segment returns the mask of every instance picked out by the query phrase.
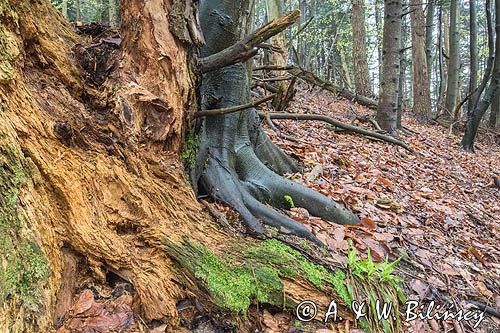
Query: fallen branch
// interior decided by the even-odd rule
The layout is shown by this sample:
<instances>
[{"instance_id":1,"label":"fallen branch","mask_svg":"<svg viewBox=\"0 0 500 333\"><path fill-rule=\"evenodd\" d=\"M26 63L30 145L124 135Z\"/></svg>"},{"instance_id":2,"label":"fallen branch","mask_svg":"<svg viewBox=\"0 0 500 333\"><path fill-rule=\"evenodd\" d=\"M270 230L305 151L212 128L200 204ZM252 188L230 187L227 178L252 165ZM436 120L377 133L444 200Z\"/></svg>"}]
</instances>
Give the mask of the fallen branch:
<instances>
[{"instance_id":1,"label":"fallen branch","mask_svg":"<svg viewBox=\"0 0 500 333\"><path fill-rule=\"evenodd\" d=\"M204 110L193 113L195 118L201 117L208 116L222 115L239 111L246 109L255 107L265 102L273 99L276 95L277 94L273 94L249 103L226 108L214 109Z\"/></svg>"},{"instance_id":2,"label":"fallen branch","mask_svg":"<svg viewBox=\"0 0 500 333\"><path fill-rule=\"evenodd\" d=\"M220 68L248 60L256 54L258 50L258 45L273 36L281 32L294 23L300 18L300 10L296 10L274 20L245 37L235 44L215 54L200 59L200 70L204 73Z\"/></svg>"},{"instance_id":3,"label":"fallen branch","mask_svg":"<svg viewBox=\"0 0 500 333\"><path fill-rule=\"evenodd\" d=\"M377 109L378 102L368 97L356 94L344 88L337 86L330 82L321 79L315 75L313 73L298 67L296 67L288 71L288 72L311 84L318 86L323 89L339 95L347 99L355 101L361 105L365 106L372 109Z\"/></svg>"},{"instance_id":4,"label":"fallen branch","mask_svg":"<svg viewBox=\"0 0 500 333\"><path fill-rule=\"evenodd\" d=\"M302 114L280 113L271 113L259 112L259 117L265 118L267 114L271 119L280 119L303 120L313 120L322 121L330 124L339 128L360 134L370 137L376 138L399 146L404 148L413 153L415 151L410 147L406 143L391 136L364 129L359 127L341 122L327 116L316 114Z\"/></svg>"},{"instance_id":5,"label":"fallen branch","mask_svg":"<svg viewBox=\"0 0 500 333\"><path fill-rule=\"evenodd\" d=\"M262 82L267 82L284 81L290 80L294 77L292 76L282 76L284 77L279 77L263 78L253 77L254 80Z\"/></svg>"},{"instance_id":6,"label":"fallen branch","mask_svg":"<svg viewBox=\"0 0 500 333\"><path fill-rule=\"evenodd\" d=\"M298 139L292 136L287 136L289 135L284 134L277 128L268 114L266 114L265 117L266 121L268 125L280 138L288 140L294 142L298 142Z\"/></svg>"},{"instance_id":7,"label":"fallen branch","mask_svg":"<svg viewBox=\"0 0 500 333\"><path fill-rule=\"evenodd\" d=\"M271 65L262 65L264 66L260 66L253 68L253 71L270 70L270 71L277 70L277 71L282 70L289 70L295 68L294 66L289 66Z\"/></svg>"}]
</instances>

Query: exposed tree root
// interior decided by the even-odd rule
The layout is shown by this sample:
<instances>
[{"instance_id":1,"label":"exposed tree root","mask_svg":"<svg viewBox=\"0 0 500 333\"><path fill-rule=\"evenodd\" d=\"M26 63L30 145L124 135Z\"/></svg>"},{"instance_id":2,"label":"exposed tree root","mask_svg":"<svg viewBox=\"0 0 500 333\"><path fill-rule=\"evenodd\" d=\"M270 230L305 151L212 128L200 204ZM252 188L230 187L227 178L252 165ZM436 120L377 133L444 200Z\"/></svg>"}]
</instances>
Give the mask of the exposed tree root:
<instances>
[{"instance_id":1,"label":"exposed tree root","mask_svg":"<svg viewBox=\"0 0 500 333\"><path fill-rule=\"evenodd\" d=\"M311 240L317 244L322 244L305 226L267 206L268 204L278 208L290 208L284 196L291 196L296 206L305 208L315 215L340 224L356 224L360 222L356 216L334 201L306 187L279 176L296 168L282 151L270 142L262 128L256 110L251 108L246 110L203 118L199 153L197 160L205 167L194 175L193 181L201 186L211 197L224 202L239 212L250 232L256 234L264 234L263 224L277 227L295 235ZM248 105L250 100L248 72L243 64L238 63L230 66L205 72L202 82L202 106L208 113L212 109L237 109L239 105ZM224 8L229 11L224 14L236 18L242 14L231 10L223 1L217 8L217 1L201 4L201 20L208 46L203 49L202 54L206 59L232 48L231 43L235 35L242 33L237 26L221 28L212 12ZM294 22L300 13L289 15Z\"/></svg>"},{"instance_id":2,"label":"exposed tree root","mask_svg":"<svg viewBox=\"0 0 500 333\"><path fill-rule=\"evenodd\" d=\"M332 125L343 129L349 131L361 134L366 136L371 137L385 141L402 147L410 151L410 152L414 152L412 148L402 141L398 140L391 136L364 129L359 127L341 122L327 116L316 114L303 114L281 113L271 113L259 112L259 116L263 118L268 116L272 119L280 119L303 120L316 120L326 122Z\"/></svg>"}]
</instances>

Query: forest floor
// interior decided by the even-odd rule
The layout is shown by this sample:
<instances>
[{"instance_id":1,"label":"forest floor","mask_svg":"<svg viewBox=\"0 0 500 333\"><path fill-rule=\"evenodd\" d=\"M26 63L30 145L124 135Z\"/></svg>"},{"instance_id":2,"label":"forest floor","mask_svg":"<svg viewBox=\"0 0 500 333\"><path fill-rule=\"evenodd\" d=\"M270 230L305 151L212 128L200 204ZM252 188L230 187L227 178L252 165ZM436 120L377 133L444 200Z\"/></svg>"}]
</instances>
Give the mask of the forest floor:
<instances>
[{"instance_id":1,"label":"forest floor","mask_svg":"<svg viewBox=\"0 0 500 333\"><path fill-rule=\"evenodd\" d=\"M403 125L415 133L400 137L417 152L412 154L400 147L345 133L336 133L323 122L281 120L275 121L282 134L295 136L297 143L283 139L276 132L267 130L273 141L288 153L299 158L303 162L304 170L289 177L321 192L344 204L360 216L365 226L343 226L331 224L297 210L296 219L307 225L319 239L329 246L332 263L346 263L349 238L362 256L366 256L368 249L375 260L403 258L397 268L398 274L404 278L404 288L410 299L452 302L462 308L468 308L468 301L477 300L500 309L500 191L492 186L493 176L500 174L500 146L493 135L480 134L476 154L464 153L459 144L461 138L439 125L424 125L405 115ZM315 89L301 89L292 104L290 112L323 114L345 122L367 127L371 124L360 124L356 118L372 114L371 110L345 100L337 99L330 93ZM440 327L446 333L446 323L414 321L408 331L420 332ZM454 330L481 332L488 329L471 329L464 324ZM489 326L499 329L500 321L495 318Z\"/></svg>"},{"instance_id":2,"label":"forest floor","mask_svg":"<svg viewBox=\"0 0 500 333\"><path fill-rule=\"evenodd\" d=\"M315 235L330 247L328 261L335 266L346 262L349 239L363 258L367 256L368 248L375 261L402 259L395 270L404 279L403 288L408 298L424 301L434 300L468 309L470 301L478 301L500 309L500 190L491 186L493 177L500 175L500 147L492 135L481 133L476 154L465 153L459 145L460 138L439 125L423 125L405 115L403 124L413 132L400 137L415 150L413 154L400 147L345 132L336 133L323 122L280 120L275 122L282 133L297 138L296 142L284 139L271 129L266 129L272 140L288 153L301 161L303 172L286 176L343 203L361 217L364 226L344 226L332 224L310 215L303 209L292 208L293 217L310 228ZM146 325L135 312L136 303L126 290L131 287L122 281L114 281L105 289L82 281L80 294L76 298L64 326L85 331L89 329L119 328L127 332L164 332L165 325ZM288 111L300 113L317 113L327 115L341 121L369 128L370 124L359 123L356 118L371 114L370 110L322 91L302 86ZM404 330L410 332L498 332L500 320L488 315L479 329L472 329L471 324L417 320L405 325ZM259 321L264 332L299 332L298 325L290 313L260 307ZM311 332L341 332L338 326L345 328L346 322L334 327L330 325ZM209 322L200 332L215 331ZM69 332L62 326L57 333ZM224 213L229 210L218 205Z\"/></svg>"}]
</instances>

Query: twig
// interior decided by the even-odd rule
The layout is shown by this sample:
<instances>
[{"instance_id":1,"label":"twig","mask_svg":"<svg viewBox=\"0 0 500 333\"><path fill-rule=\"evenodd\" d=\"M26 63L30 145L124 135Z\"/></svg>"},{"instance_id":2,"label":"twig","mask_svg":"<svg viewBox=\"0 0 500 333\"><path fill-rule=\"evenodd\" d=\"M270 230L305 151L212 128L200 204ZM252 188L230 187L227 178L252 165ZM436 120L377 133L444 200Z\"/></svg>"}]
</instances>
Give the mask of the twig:
<instances>
[{"instance_id":1,"label":"twig","mask_svg":"<svg viewBox=\"0 0 500 333\"><path fill-rule=\"evenodd\" d=\"M199 111L194 113L195 118L207 116L222 115L235 112L254 107L265 102L273 99L276 95L277 94L274 94L270 95L247 104L239 105L231 107L218 109L212 109Z\"/></svg>"}]
</instances>

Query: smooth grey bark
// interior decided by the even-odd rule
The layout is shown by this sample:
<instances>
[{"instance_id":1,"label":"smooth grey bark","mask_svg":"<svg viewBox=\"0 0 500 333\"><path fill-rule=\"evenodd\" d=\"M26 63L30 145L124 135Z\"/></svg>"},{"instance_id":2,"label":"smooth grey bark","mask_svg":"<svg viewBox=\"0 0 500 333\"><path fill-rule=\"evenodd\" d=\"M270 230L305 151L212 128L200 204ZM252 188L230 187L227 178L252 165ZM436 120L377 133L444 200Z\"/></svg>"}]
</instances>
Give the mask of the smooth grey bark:
<instances>
[{"instance_id":1,"label":"smooth grey bark","mask_svg":"<svg viewBox=\"0 0 500 333\"><path fill-rule=\"evenodd\" d=\"M342 206L329 198L299 184L281 177L283 173L297 171L294 162L270 141L261 127L259 118L255 108L233 113L203 118L200 133L200 145L196 163L197 169L192 173L195 190L200 189L215 199L225 202L239 213L251 234L264 234L263 224L274 226L317 243L321 243L305 226L280 213L267 205L282 208L290 207L284 196L291 196L296 206L305 208L312 214L337 223L346 224L360 223L358 218ZM211 0L202 2L200 8L201 24L207 44L201 51L201 56L206 57L228 48L243 37L245 17L245 11L241 8L248 8L248 0ZM204 110L230 107L250 103L249 76L244 64L238 63L203 74L201 88L202 106Z\"/></svg>"},{"instance_id":2,"label":"smooth grey bark","mask_svg":"<svg viewBox=\"0 0 500 333\"><path fill-rule=\"evenodd\" d=\"M488 86L483 96L474 109L473 112L469 112L467 117L466 128L461 144L466 151L474 152L474 143L481 120L491 103L494 97L496 96L500 89L500 38L497 36L500 36L500 0L495 0L495 32L497 37L495 41L495 53L494 66L492 72L492 76Z\"/></svg>"},{"instance_id":3,"label":"smooth grey bark","mask_svg":"<svg viewBox=\"0 0 500 333\"><path fill-rule=\"evenodd\" d=\"M477 35L478 30L477 27L477 19L476 0L470 0L469 17L470 23L469 28L470 26L470 50L469 48L470 56L470 71L469 92L470 96L468 106L468 112L472 111L476 103L476 97L478 82L478 67L479 63L478 58Z\"/></svg>"},{"instance_id":4,"label":"smooth grey bark","mask_svg":"<svg viewBox=\"0 0 500 333\"><path fill-rule=\"evenodd\" d=\"M425 34L426 34L425 41L426 56L427 64L428 77L430 81L432 70L431 72L433 56L432 58L433 50L433 40L434 26L435 4L435 0L429 0L427 7L426 17L426 21Z\"/></svg>"},{"instance_id":5,"label":"smooth grey bark","mask_svg":"<svg viewBox=\"0 0 500 333\"><path fill-rule=\"evenodd\" d=\"M500 121L500 91L497 91L497 92L491 103L489 121L489 126L491 129L495 129L499 127Z\"/></svg>"},{"instance_id":6,"label":"smooth grey bark","mask_svg":"<svg viewBox=\"0 0 500 333\"><path fill-rule=\"evenodd\" d=\"M375 4L374 8L375 12L376 32L377 36L377 44L378 66L378 81L379 91L381 86L382 80L382 39L380 31L382 31L382 15L381 11L382 11L380 7L382 6L381 1L382 0L375 0Z\"/></svg>"},{"instance_id":7,"label":"smooth grey bark","mask_svg":"<svg viewBox=\"0 0 500 333\"><path fill-rule=\"evenodd\" d=\"M493 20L491 12L491 0L486 0L485 3L486 20L487 30L487 34L488 42L487 40L488 50L488 55L486 67L481 82L478 87L474 97L473 105L472 109L468 113L468 114L472 112L476 108L480 98L482 95L490 79L491 73L493 69L495 53L495 45L493 27Z\"/></svg>"},{"instance_id":8,"label":"smooth grey bark","mask_svg":"<svg viewBox=\"0 0 500 333\"><path fill-rule=\"evenodd\" d=\"M458 0L450 0L450 26L449 57L447 87L445 105L445 112L444 114L445 118L451 120L457 104L459 81L460 53L459 48L459 39L460 35L459 30L459 9Z\"/></svg>"},{"instance_id":9,"label":"smooth grey bark","mask_svg":"<svg viewBox=\"0 0 500 333\"><path fill-rule=\"evenodd\" d=\"M383 37L383 63L380 99L377 111L376 119L382 129L386 131L393 136L397 136L397 114L398 106L399 84L401 50L402 4L400 0L384 0L384 11L385 15Z\"/></svg>"}]
</instances>

